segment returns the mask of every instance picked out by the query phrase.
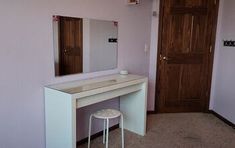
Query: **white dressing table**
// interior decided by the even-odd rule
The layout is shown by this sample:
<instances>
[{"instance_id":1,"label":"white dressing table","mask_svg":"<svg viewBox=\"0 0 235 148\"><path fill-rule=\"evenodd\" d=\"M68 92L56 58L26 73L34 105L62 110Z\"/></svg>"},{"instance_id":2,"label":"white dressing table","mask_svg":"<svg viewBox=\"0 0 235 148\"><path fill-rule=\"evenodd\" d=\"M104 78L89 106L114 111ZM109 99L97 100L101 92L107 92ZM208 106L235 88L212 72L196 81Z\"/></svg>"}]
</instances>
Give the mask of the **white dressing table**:
<instances>
[{"instance_id":1,"label":"white dressing table","mask_svg":"<svg viewBox=\"0 0 235 148\"><path fill-rule=\"evenodd\" d=\"M142 76L132 75L111 75L87 80L75 81L66 83L47 86L45 88L45 106L46 128L46 148L76 148L76 126L80 122L76 123L76 109L93 104L107 100L117 97L120 97L120 110L124 116L124 128L130 131L140 135L144 136L146 132L146 115L147 93L147 78Z\"/></svg>"}]
</instances>

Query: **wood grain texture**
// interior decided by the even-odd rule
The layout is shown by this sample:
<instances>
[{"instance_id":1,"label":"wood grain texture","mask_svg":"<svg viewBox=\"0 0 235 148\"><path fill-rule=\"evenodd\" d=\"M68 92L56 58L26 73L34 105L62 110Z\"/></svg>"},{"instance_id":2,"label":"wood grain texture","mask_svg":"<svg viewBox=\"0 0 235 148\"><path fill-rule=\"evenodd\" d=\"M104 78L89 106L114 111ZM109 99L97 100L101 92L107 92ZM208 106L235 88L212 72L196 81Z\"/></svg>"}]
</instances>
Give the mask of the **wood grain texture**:
<instances>
[{"instance_id":1,"label":"wood grain texture","mask_svg":"<svg viewBox=\"0 0 235 148\"><path fill-rule=\"evenodd\" d=\"M213 0L165 0L161 2L159 39L158 66L157 97L157 110L160 112L185 112L204 111L208 109L208 105L209 97L208 93L210 89L211 73L212 65L211 60L213 57L213 52L210 51L212 45L214 46L216 22L214 18L217 18L218 4Z\"/></svg>"},{"instance_id":2,"label":"wood grain texture","mask_svg":"<svg viewBox=\"0 0 235 148\"><path fill-rule=\"evenodd\" d=\"M82 19L80 18L64 17L60 16L59 18L60 26L60 46L59 50L60 54L59 64L60 66L59 75L65 75L70 74L81 73L83 70L83 37L82 39L83 33L83 27Z\"/></svg>"}]
</instances>

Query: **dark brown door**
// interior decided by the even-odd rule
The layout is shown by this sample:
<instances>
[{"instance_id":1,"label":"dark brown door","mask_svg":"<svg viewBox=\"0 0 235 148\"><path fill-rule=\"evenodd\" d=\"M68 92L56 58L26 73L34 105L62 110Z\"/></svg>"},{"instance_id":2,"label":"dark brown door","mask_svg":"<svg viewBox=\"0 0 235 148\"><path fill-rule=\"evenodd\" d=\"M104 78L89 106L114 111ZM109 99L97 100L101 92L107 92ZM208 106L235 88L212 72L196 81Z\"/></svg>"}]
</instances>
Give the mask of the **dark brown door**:
<instances>
[{"instance_id":1,"label":"dark brown door","mask_svg":"<svg viewBox=\"0 0 235 148\"><path fill-rule=\"evenodd\" d=\"M60 75L65 75L70 74L81 73L83 69L83 61L82 57L83 49L83 42L82 38L83 34L82 24L82 20L81 18L61 17L59 18L60 24L60 57L59 64L60 69L59 71Z\"/></svg>"},{"instance_id":2,"label":"dark brown door","mask_svg":"<svg viewBox=\"0 0 235 148\"><path fill-rule=\"evenodd\" d=\"M182 112L205 111L208 107L211 73L213 54L212 50L214 45L217 16L218 1L214 0L161 0L161 12L159 42L158 83L157 90L158 94L157 107L158 112Z\"/></svg>"}]
</instances>

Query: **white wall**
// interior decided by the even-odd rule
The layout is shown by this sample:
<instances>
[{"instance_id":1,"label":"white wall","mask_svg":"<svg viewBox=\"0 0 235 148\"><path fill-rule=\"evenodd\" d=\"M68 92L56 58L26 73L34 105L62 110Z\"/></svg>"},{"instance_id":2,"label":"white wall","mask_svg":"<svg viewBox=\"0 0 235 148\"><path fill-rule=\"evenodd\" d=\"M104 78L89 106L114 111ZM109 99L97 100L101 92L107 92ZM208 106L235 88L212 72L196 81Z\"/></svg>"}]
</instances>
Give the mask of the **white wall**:
<instances>
[{"instance_id":1,"label":"white wall","mask_svg":"<svg viewBox=\"0 0 235 148\"><path fill-rule=\"evenodd\" d=\"M0 148L45 148L45 134L44 107L43 86L49 84L82 79L119 72L116 70L106 71L94 73L73 75L55 78L54 73L53 40L52 15L58 15L109 20L117 20L119 23L119 36L118 69L127 69L130 73L148 75L148 71L149 55L144 53L144 47L145 43L150 44L151 8L152 0L143 0L140 5L134 6L129 6L125 5L125 0L98 0L94 1L84 0L52 0L48 1L44 0L6 0L0 2L0 16L1 20L0 35L0 65L1 69L0 76ZM86 113L88 113L95 108L87 109ZM111 103L113 106L115 103Z\"/></svg>"},{"instance_id":2,"label":"white wall","mask_svg":"<svg viewBox=\"0 0 235 148\"><path fill-rule=\"evenodd\" d=\"M150 51L150 55L149 72L149 82L148 99L148 109L150 110L154 110L155 108L155 91L156 79L157 61L157 53L158 35L159 17L159 5L160 1L158 0L153 0L152 11L156 11L157 15L156 16L152 16L151 33L151 38Z\"/></svg>"},{"instance_id":3,"label":"white wall","mask_svg":"<svg viewBox=\"0 0 235 148\"><path fill-rule=\"evenodd\" d=\"M52 26L53 32L53 44L54 56L55 72L56 75L59 75L59 32L58 21L54 21L52 22L53 24L52 23L53 28Z\"/></svg>"},{"instance_id":4,"label":"white wall","mask_svg":"<svg viewBox=\"0 0 235 148\"><path fill-rule=\"evenodd\" d=\"M118 26L115 26L113 21L100 20L90 19L83 19L83 73L102 71L106 70L115 69L117 68L118 48L118 43L109 43L108 40L110 38L118 38Z\"/></svg>"},{"instance_id":5,"label":"white wall","mask_svg":"<svg viewBox=\"0 0 235 148\"><path fill-rule=\"evenodd\" d=\"M86 73L90 72L90 19L84 18L83 21L83 72Z\"/></svg>"},{"instance_id":6,"label":"white wall","mask_svg":"<svg viewBox=\"0 0 235 148\"><path fill-rule=\"evenodd\" d=\"M235 48L233 47L224 47L222 41L225 40L235 40L235 8L234 10L235 5L235 1L233 0L221 0L219 20L217 32L216 46L214 63L213 80L211 99L211 104L210 106L213 110L227 119L232 122L235 123L235 88L235 67L234 69L235 61Z\"/></svg>"},{"instance_id":7,"label":"white wall","mask_svg":"<svg viewBox=\"0 0 235 148\"><path fill-rule=\"evenodd\" d=\"M117 51L118 47L117 44L119 43L109 43L108 40L110 38L118 38L118 26L115 26L113 21L95 20L90 20L90 72L101 71L109 69L115 69L117 66Z\"/></svg>"}]
</instances>

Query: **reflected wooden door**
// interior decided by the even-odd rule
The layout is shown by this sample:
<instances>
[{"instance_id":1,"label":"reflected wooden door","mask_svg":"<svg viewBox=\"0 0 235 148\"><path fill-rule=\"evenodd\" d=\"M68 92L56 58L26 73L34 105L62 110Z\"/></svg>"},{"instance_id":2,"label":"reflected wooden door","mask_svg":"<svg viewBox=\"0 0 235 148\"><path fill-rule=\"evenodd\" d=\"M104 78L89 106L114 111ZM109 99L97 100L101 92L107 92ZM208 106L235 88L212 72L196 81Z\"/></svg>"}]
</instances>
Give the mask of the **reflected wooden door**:
<instances>
[{"instance_id":1,"label":"reflected wooden door","mask_svg":"<svg viewBox=\"0 0 235 148\"><path fill-rule=\"evenodd\" d=\"M60 52L60 57L59 64L60 69L59 71L60 75L65 75L70 74L81 73L83 70L83 38L82 40L83 34L82 20L81 18L61 17L59 18L60 26Z\"/></svg>"},{"instance_id":2,"label":"reflected wooden door","mask_svg":"<svg viewBox=\"0 0 235 148\"><path fill-rule=\"evenodd\" d=\"M214 44L217 17L218 1L214 0L161 0L161 15L159 39L159 45L158 80L157 93L158 91L157 110L160 112L182 112L205 111L208 107L212 65L213 53L212 49Z\"/></svg>"}]
</instances>

